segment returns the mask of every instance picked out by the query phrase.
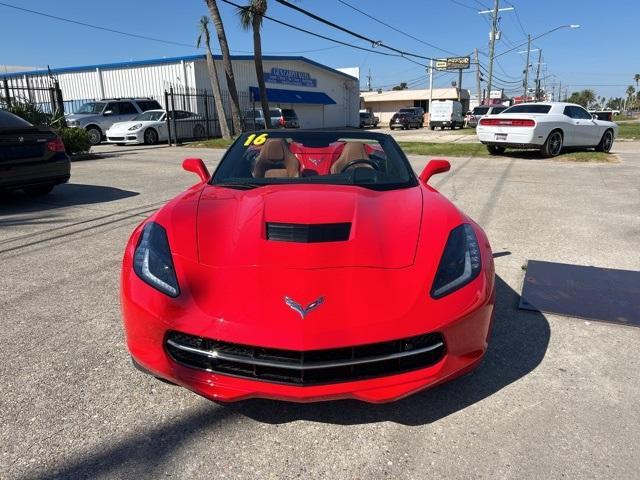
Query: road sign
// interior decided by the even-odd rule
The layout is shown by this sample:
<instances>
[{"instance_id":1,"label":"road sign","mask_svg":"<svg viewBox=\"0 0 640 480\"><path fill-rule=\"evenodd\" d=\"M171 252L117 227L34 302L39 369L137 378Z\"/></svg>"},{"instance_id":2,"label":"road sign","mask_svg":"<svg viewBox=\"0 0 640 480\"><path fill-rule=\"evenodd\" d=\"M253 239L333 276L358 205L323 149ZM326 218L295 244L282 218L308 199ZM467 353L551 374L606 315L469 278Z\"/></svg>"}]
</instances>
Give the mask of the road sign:
<instances>
[{"instance_id":1,"label":"road sign","mask_svg":"<svg viewBox=\"0 0 640 480\"><path fill-rule=\"evenodd\" d=\"M470 57L468 56L466 57L451 57L449 58L436 60L436 70L449 70L470 69Z\"/></svg>"}]
</instances>

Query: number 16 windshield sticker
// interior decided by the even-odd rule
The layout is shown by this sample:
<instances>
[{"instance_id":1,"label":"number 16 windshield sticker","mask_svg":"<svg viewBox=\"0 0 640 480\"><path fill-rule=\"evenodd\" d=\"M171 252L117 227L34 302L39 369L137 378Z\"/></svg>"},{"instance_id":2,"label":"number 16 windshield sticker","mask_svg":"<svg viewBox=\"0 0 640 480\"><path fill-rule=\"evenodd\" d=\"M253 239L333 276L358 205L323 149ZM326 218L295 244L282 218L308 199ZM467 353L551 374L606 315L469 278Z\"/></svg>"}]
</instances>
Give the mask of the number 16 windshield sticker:
<instances>
[{"instance_id":1,"label":"number 16 windshield sticker","mask_svg":"<svg viewBox=\"0 0 640 480\"><path fill-rule=\"evenodd\" d=\"M248 136L246 142L245 140L244 146L247 147L251 145L257 146L261 146L262 145L266 142L268 135L267 133L263 133L259 135L253 134L252 134Z\"/></svg>"}]
</instances>

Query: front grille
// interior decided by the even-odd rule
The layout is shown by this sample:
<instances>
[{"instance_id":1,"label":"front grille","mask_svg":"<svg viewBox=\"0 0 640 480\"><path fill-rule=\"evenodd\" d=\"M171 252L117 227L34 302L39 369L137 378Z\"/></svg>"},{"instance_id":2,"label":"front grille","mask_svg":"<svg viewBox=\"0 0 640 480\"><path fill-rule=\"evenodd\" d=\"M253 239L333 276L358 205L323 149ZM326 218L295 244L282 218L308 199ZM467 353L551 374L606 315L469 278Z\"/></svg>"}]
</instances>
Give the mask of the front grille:
<instances>
[{"instance_id":1,"label":"front grille","mask_svg":"<svg viewBox=\"0 0 640 480\"><path fill-rule=\"evenodd\" d=\"M170 331L165 340L165 348L175 361L186 366L213 372L259 380L304 386L351 381L396 374L428 367L443 359L446 349L441 333L431 333L413 337L379 343L333 349L302 351L255 347L219 341Z\"/></svg>"},{"instance_id":2,"label":"front grille","mask_svg":"<svg viewBox=\"0 0 640 480\"><path fill-rule=\"evenodd\" d=\"M266 225L267 229L267 240L306 243L314 243L344 241L348 240L350 235L351 223L301 224L268 222Z\"/></svg>"},{"instance_id":3,"label":"front grille","mask_svg":"<svg viewBox=\"0 0 640 480\"><path fill-rule=\"evenodd\" d=\"M117 137L112 136L108 137L108 140L115 141L125 140L124 139L124 137Z\"/></svg>"}]
</instances>

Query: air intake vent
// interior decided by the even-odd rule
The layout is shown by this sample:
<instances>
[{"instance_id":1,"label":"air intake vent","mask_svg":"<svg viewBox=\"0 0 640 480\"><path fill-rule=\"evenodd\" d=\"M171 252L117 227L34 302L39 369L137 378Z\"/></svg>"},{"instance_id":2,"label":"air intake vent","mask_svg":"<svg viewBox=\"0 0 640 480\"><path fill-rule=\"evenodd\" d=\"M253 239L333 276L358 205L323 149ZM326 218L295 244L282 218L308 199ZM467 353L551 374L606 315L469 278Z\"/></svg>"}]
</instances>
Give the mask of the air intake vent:
<instances>
[{"instance_id":1,"label":"air intake vent","mask_svg":"<svg viewBox=\"0 0 640 480\"><path fill-rule=\"evenodd\" d=\"M351 223L304 224L280 223L273 223L267 222L267 240L277 241L305 243L314 243L344 241L349 239Z\"/></svg>"}]
</instances>

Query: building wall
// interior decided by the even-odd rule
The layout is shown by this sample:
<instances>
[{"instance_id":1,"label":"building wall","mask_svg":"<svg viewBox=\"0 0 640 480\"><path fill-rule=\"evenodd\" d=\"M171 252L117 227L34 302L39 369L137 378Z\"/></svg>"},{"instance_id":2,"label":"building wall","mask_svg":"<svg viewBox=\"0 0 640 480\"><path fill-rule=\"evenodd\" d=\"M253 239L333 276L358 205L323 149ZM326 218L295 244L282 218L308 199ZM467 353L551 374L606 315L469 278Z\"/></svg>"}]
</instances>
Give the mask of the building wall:
<instances>
[{"instance_id":1,"label":"building wall","mask_svg":"<svg viewBox=\"0 0 640 480\"><path fill-rule=\"evenodd\" d=\"M67 111L71 111L85 101L118 97L153 97L164 106L164 92L172 85L179 91L185 88L212 91L205 57L187 57L187 60L155 64L119 64L112 66L70 68L55 72L64 96ZM267 88L324 92L335 101L336 105L282 104L271 104L275 107L294 108L298 115L302 128L359 126L359 87L358 80L316 66L306 61L291 59L264 59L264 72L268 72L274 67L309 73L317 82L317 87L305 87L281 84L267 83ZM233 59L233 64L236 86L239 93L242 110L252 109L249 93L249 86L257 87L254 59ZM217 71L224 97L228 97L222 60L216 60ZM176 108L198 110L193 98L192 105L176 105ZM30 77L47 78L47 73L39 73Z\"/></svg>"},{"instance_id":2,"label":"building wall","mask_svg":"<svg viewBox=\"0 0 640 480\"><path fill-rule=\"evenodd\" d=\"M372 111L374 115L379 117L381 126L388 126L392 116L396 112L401 108L409 107L413 107L413 102L398 100L400 101L376 102L367 102L364 106L365 109Z\"/></svg>"},{"instance_id":3,"label":"building wall","mask_svg":"<svg viewBox=\"0 0 640 480\"><path fill-rule=\"evenodd\" d=\"M320 128L354 126L359 126L359 83L357 79L351 79L330 72L305 62L293 60L263 60L264 72L269 72L274 67L298 71L307 72L317 81L317 87L305 87L271 83L266 83L267 88L320 92L324 92L335 101L336 105L281 104L277 103L270 103L272 107L291 108L296 110L302 128ZM248 110L253 108L249 95L249 87L258 87L254 60L235 60L233 64L236 85L241 101L242 110ZM202 59L195 62L195 83L198 89L211 89L206 61ZM222 60L216 60L216 68L222 90L227 90L226 80Z\"/></svg>"}]
</instances>

